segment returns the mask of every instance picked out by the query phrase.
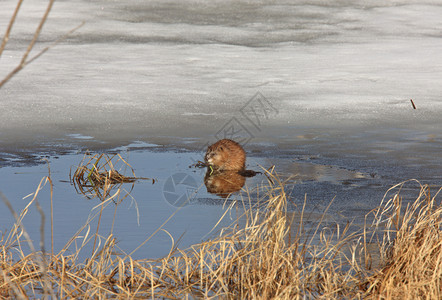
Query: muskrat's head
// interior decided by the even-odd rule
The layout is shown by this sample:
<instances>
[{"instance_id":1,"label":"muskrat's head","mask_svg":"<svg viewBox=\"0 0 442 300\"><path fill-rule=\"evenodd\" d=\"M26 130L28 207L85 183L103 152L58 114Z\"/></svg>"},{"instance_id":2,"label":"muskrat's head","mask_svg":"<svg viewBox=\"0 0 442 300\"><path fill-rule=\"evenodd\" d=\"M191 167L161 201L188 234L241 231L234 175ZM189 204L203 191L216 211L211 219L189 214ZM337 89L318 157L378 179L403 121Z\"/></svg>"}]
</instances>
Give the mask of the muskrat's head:
<instances>
[{"instance_id":1,"label":"muskrat's head","mask_svg":"<svg viewBox=\"0 0 442 300\"><path fill-rule=\"evenodd\" d=\"M205 156L205 162L209 164L210 166L214 166L216 168L220 166L224 163L225 158L224 157L225 155L223 146L219 146L215 147L213 145L208 148L208 149Z\"/></svg>"}]
</instances>

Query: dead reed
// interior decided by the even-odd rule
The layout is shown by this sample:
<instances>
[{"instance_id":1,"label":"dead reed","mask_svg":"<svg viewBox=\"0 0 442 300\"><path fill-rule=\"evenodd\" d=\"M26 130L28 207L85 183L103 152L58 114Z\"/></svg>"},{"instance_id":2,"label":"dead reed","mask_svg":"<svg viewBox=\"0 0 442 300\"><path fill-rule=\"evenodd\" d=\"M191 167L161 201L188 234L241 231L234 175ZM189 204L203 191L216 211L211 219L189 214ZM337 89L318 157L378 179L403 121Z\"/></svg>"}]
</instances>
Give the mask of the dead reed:
<instances>
[{"instance_id":1,"label":"dead reed","mask_svg":"<svg viewBox=\"0 0 442 300\"><path fill-rule=\"evenodd\" d=\"M385 226L383 242L381 246L383 257L382 267L366 280L369 284L367 291L371 298L382 299L442 299L442 205L436 198L442 189L438 189L432 196L429 185L421 185L416 181L420 186L420 192L417 199L413 203L405 205L401 196L397 193L377 211L376 226ZM402 183L392 188L401 188L406 183Z\"/></svg>"},{"instance_id":2,"label":"dead reed","mask_svg":"<svg viewBox=\"0 0 442 300\"><path fill-rule=\"evenodd\" d=\"M349 226L324 226L321 220L313 227L306 230L304 209L300 209L296 224L287 211L287 196L284 190L284 185L277 176L269 172L268 176L274 184L259 189L259 204L248 198L242 200L244 213L230 226L222 229L219 234L202 243L194 245L188 249L180 249L174 246L164 258L156 260L135 260L117 247L114 236L98 237L99 242L90 257L83 262L78 261L78 251L67 256L68 245L57 254L47 254L36 250L26 256L21 245L28 239L23 236L26 232L18 222L7 238L3 235L0 241L0 297L7 298L27 299L41 297L95 299L107 298L128 299L165 298L169 299L196 298L253 299L359 299L366 298L396 299L413 298L440 299L442 288L441 244L442 240L440 232L442 209L436 201L437 193L431 197L428 186L422 186L420 195L415 202L406 207L397 193L376 211L374 224L365 228L362 232L349 232ZM372 270L365 267L367 258L367 247L375 233L381 236L378 248L382 255L379 267ZM83 245L93 240L88 231L82 233ZM18 220L26 217L23 211ZM232 204L231 209L239 207ZM80 233L74 239L79 239Z\"/></svg>"},{"instance_id":3,"label":"dead reed","mask_svg":"<svg viewBox=\"0 0 442 300\"><path fill-rule=\"evenodd\" d=\"M89 199L97 197L103 201L110 196L110 192L113 190L118 190L123 183L133 183L138 180L152 180L152 183L155 183L155 179L148 178L136 177L133 168L118 154L111 155L105 154L97 154L93 155L85 155L73 174L71 169L70 175L70 179L78 193L82 194ZM129 168L133 176L131 177L123 175L116 169Z\"/></svg>"}]
</instances>

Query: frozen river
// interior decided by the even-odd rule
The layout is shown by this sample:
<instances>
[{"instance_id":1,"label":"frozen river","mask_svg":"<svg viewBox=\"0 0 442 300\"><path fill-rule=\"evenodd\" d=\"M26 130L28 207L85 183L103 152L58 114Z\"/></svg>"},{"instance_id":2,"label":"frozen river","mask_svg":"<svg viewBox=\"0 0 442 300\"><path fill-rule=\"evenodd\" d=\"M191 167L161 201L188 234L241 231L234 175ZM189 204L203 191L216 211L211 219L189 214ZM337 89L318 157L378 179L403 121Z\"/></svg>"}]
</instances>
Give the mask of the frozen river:
<instances>
[{"instance_id":1,"label":"frozen river","mask_svg":"<svg viewBox=\"0 0 442 300\"><path fill-rule=\"evenodd\" d=\"M8 176L8 181L0 184L0 190L10 198L27 196L17 187L13 192L13 182L20 180L21 167L45 169L40 166L32 167L43 155L53 160L56 155L62 163L54 163L64 181L70 165L77 165L82 156L63 156L85 150L106 151L137 142L155 146L155 152L138 149L131 166L143 170L141 176L167 178L176 172L182 172L208 144L226 136L242 141L250 157L249 167L257 169L257 164L272 165L284 176L295 175L300 186L295 193L298 200L306 193L317 201L328 201L337 194L335 213L349 206L361 215L376 207L388 186L413 177L436 187L442 183L442 1L229 1L56 1L31 57L84 21L83 26L29 65L0 89L0 176ZM0 59L0 79L7 75L19 62L45 9L38 1L24 2L10 36L10 40ZM142 161L153 162L158 152L170 150L184 154L170 156L175 165L167 167L156 164L149 173ZM17 1L0 1L0 33L4 33ZM167 216L170 212L166 209L157 215ZM212 223L201 220L202 227ZM152 224L163 222L153 219Z\"/></svg>"}]
</instances>

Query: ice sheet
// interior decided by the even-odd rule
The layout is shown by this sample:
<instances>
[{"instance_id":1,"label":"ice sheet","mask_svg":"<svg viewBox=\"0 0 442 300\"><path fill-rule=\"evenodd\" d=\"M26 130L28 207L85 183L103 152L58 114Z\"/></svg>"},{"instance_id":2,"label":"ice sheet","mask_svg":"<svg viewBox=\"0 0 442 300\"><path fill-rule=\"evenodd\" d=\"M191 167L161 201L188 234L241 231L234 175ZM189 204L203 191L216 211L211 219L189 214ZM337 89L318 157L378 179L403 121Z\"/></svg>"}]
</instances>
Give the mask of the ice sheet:
<instances>
[{"instance_id":1,"label":"ice sheet","mask_svg":"<svg viewBox=\"0 0 442 300\"><path fill-rule=\"evenodd\" d=\"M442 79L442 1L332 1L195 1L119 1L56 1L35 50L34 54L82 22L87 22L79 30L31 64L0 89L0 139L2 148L35 147L42 144L65 145L92 142L69 139L71 133L93 137L94 141L121 144L135 140L167 144L170 140L163 137L198 138L200 146L234 117L259 141L278 143L282 137L289 139L313 130L334 133L337 139L342 132L360 132L400 128L414 132L433 135L436 143L441 143ZM16 65L25 49L45 8L41 2L24 3L11 34L10 41L0 60L0 78ZM242 109L256 93L260 93L276 109L257 126L252 125ZM16 1L3 1L0 13L0 32L4 32ZM396 134L391 130L390 140L399 141ZM414 110L410 102L411 97L418 108Z\"/></svg>"}]
</instances>

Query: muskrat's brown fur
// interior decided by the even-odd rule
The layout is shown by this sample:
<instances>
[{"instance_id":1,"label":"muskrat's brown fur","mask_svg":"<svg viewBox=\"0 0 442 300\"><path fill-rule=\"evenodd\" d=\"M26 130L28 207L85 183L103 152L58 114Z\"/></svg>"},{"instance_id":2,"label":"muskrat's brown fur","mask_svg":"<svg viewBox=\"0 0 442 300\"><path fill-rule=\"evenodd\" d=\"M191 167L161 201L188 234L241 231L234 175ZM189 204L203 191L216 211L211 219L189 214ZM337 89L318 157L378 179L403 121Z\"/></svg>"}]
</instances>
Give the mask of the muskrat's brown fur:
<instances>
[{"instance_id":1,"label":"muskrat's brown fur","mask_svg":"<svg viewBox=\"0 0 442 300\"><path fill-rule=\"evenodd\" d=\"M236 142L232 140L228 139L223 139L208 147L205 157L205 162L213 168L220 171L227 170L231 170L240 171L245 169L246 154L243 148Z\"/></svg>"}]
</instances>

